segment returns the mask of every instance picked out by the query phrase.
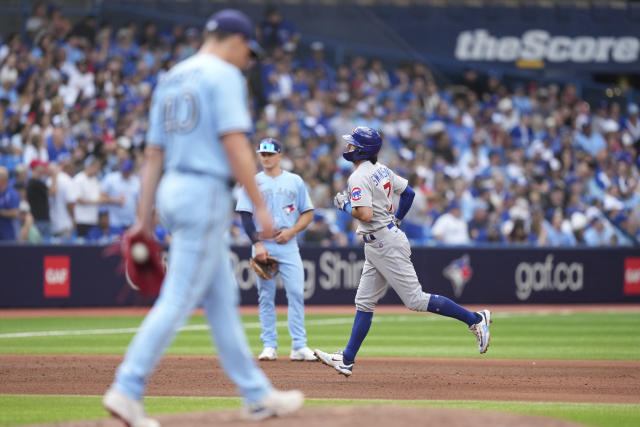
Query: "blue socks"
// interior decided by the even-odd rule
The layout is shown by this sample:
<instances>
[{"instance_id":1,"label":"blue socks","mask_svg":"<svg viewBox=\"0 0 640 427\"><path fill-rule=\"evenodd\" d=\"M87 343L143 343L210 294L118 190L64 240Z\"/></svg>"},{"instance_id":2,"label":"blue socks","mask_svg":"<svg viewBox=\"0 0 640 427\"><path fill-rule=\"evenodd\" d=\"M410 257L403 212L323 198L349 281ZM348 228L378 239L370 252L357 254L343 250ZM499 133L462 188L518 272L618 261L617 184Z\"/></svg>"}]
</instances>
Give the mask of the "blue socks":
<instances>
[{"instance_id":1,"label":"blue socks","mask_svg":"<svg viewBox=\"0 0 640 427\"><path fill-rule=\"evenodd\" d=\"M441 315L458 319L470 326L480 321L480 317L475 313L467 310L446 297L432 294L430 297L427 309L430 312Z\"/></svg>"},{"instance_id":2,"label":"blue socks","mask_svg":"<svg viewBox=\"0 0 640 427\"><path fill-rule=\"evenodd\" d=\"M370 328L372 321L373 312L367 312L357 311L355 316L350 338L348 343L343 352L343 360L345 364L351 364L355 359L357 353Z\"/></svg>"},{"instance_id":3,"label":"blue socks","mask_svg":"<svg viewBox=\"0 0 640 427\"><path fill-rule=\"evenodd\" d=\"M354 362L356 355L370 328L372 322L373 312L369 312L357 311L355 316L350 338L346 347L343 352L343 360L345 364L350 364ZM428 306L428 311L434 313L458 319L470 326L481 320L477 314L465 309L446 297L431 294Z\"/></svg>"}]
</instances>

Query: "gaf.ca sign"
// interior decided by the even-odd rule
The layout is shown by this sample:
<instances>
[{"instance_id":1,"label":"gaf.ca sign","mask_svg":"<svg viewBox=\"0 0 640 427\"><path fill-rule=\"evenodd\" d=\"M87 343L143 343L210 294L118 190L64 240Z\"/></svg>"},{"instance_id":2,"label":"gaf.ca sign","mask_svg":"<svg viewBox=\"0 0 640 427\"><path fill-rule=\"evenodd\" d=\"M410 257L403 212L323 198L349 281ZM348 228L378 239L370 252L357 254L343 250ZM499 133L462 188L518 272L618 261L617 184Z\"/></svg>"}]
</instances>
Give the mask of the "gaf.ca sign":
<instances>
[{"instance_id":1,"label":"gaf.ca sign","mask_svg":"<svg viewBox=\"0 0 640 427\"><path fill-rule=\"evenodd\" d=\"M520 36L505 36L501 37L492 35L485 29L476 29L462 32L458 34L455 50L455 58L461 61L497 61L501 62L526 61L547 61L553 63L573 62L578 63L606 63L611 62L624 64L638 61L640 54L640 39L632 36L615 37L601 36L581 36L571 37L563 35L552 35L547 31L539 29L532 29L525 32Z\"/></svg>"},{"instance_id":2,"label":"gaf.ca sign","mask_svg":"<svg viewBox=\"0 0 640 427\"><path fill-rule=\"evenodd\" d=\"M577 292L582 290L584 285L584 264L575 262L571 263L560 262L554 264L554 256L550 254L545 257L545 262L522 262L517 265L515 273L516 296L521 301L527 301L533 292L548 291L562 292L566 290Z\"/></svg>"}]
</instances>

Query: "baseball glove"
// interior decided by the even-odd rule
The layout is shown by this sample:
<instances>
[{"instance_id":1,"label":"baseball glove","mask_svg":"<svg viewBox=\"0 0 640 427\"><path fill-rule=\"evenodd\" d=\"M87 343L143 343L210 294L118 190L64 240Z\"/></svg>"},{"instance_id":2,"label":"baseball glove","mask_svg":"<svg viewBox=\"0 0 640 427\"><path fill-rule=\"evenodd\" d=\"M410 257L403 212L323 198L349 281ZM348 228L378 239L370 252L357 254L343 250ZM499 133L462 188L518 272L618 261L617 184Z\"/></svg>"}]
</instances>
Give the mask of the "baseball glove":
<instances>
[{"instance_id":1,"label":"baseball glove","mask_svg":"<svg viewBox=\"0 0 640 427\"><path fill-rule=\"evenodd\" d=\"M114 255L119 253L122 259L122 263L120 269L124 271L128 284L134 289L147 296L158 296L166 271L162 261L162 248L160 244L153 239L138 233L134 234L126 232L122 237L120 241L116 242L104 251L104 256ZM132 247L137 243L143 243L147 248L148 255L143 262L135 262L132 253Z\"/></svg>"},{"instance_id":2,"label":"baseball glove","mask_svg":"<svg viewBox=\"0 0 640 427\"><path fill-rule=\"evenodd\" d=\"M268 280L272 279L277 274L279 266L279 261L275 258L267 255L266 262L261 262L256 258L250 258L250 263L251 267L255 270L256 274L263 279Z\"/></svg>"}]
</instances>

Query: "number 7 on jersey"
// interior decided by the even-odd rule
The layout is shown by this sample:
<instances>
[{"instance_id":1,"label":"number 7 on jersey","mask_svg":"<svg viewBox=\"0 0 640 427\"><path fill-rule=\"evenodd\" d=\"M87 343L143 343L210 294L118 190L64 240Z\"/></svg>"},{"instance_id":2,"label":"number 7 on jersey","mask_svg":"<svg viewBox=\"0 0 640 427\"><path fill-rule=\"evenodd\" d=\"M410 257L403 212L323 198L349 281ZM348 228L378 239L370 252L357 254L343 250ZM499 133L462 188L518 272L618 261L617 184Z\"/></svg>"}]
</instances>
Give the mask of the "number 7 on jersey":
<instances>
[{"instance_id":1,"label":"number 7 on jersey","mask_svg":"<svg viewBox=\"0 0 640 427\"><path fill-rule=\"evenodd\" d=\"M393 204L392 204L390 195L391 191L391 183L392 182L388 181L383 185L383 188L387 190L387 196L390 202L390 205L389 212L392 212L393 210Z\"/></svg>"}]
</instances>

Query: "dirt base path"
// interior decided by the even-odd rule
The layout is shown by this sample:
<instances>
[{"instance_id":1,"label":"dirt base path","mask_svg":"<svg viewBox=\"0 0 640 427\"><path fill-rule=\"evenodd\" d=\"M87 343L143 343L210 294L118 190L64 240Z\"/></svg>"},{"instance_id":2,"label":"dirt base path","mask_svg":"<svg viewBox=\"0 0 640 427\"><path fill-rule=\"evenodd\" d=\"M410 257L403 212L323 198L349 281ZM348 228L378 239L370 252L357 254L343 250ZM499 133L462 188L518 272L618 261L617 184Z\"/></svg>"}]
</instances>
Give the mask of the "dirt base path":
<instances>
[{"instance_id":1,"label":"dirt base path","mask_svg":"<svg viewBox=\"0 0 640 427\"><path fill-rule=\"evenodd\" d=\"M390 399L540 401L623 403L640 404L640 361L536 360L484 359L480 357L471 359L359 358L352 377L346 378L328 367L317 362L292 362L284 357L274 362L260 362L261 366L278 389L301 389L309 398L343 398ZM102 395L112 380L115 370L122 357L113 355L0 355L0 394L55 394ZM216 356L166 356L149 384L148 395L165 396L237 396L235 386L224 374Z\"/></svg>"},{"instance_id":2,"label":"dirt base path","mask_svg":"<svg viewBox=\"0 0 640 427\"><path fill-rule=\"evenodd\" d=\"M429 425L433 426L466 427L470 425L485 425L495 427L570 427L578 425L570 422L545 417L451 409L381 406L373 407L305 408L298 412L282 418L272 418L259 423L260 427L328 427L350 427L364 425L370 427L409 426L420 426ZM181 414L157 417L163 427L186 427L205 426L228 427L248 427L257 425L256 421L244 421L238 411L216 411L216 412ZM121 427L122 424L114 420L101 420L97 421L85 421L73 423L55 424L56 427Z\"/></svg>"}]
</instances>

